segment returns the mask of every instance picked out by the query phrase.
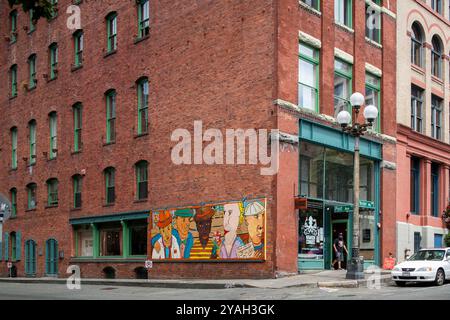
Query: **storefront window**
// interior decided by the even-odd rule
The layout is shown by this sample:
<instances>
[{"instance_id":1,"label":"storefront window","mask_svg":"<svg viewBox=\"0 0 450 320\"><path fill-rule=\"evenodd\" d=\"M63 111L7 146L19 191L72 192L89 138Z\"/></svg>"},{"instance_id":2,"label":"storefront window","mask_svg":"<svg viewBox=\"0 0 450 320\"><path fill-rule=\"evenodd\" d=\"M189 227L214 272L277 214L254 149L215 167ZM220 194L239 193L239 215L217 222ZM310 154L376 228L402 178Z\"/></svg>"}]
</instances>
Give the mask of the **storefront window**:
<instances>
[{"instance_id":1,"label":"storefront window","mask_svg":"<svg viewBox=\"0 0 450 320\"><path fill-rule=\"evenodd\" d=\"M351 203L353 199L353 157L350 153L345 153L330 149L326 149L325 185L326 193L326 199L329 200L346 203Z\"/></svg>"},{"instance_id":2,"label":"storefront window","mask_svg":"<svg viewBox=\"0 0 450 320\"><path fill-rule=\"evenodd\" d=\"M325 148L316 145L305 143L301 143L300 160L300 193L304 196L318 199L323 198L323 170L324 154Z\"/></svg>"},{"instance_id":3,"label":"storefront window","mask_svg":"<svg viewBox=\"0 0 450 320\"><path fill-rule=\"evenodd\" d=\"M374 201L374 161L365 158L361 158L360 161L360 200Z\"/></svg>"},{"instance_id":4,"label":"storefront window","mask_svg":"<svg viewBox=\"0 0 450 320\"><path fill-rule=\"evenodd\" d=\"M300 259L323 259L324 249L324 238L323 217L323 213L322 209L308 209L308 210L300 212L299 227L299 250L298 254Z\"/></svg>"},{"instance_id":5,"label":"storefront window","mask_svg":"<svg viewBox=\"0 0 450 320\"><path fill-rule=\"evenodd\" d=\"M102 226L99 228L100 234L100 256L122 256L122 227L120 223L112 223L107 225Z\"/></svg>"},{"instance_id":6,"label":"storefront window","mask_svg":"<svg viewBox=\"0 0 450 320\"><path fill-rule=\"evenodd\" d=\"M372 210L361 210L360 213L360 255L363 256L365 260L375 260L375 212Z\"/></svg>"},{"instance_id":7,"label":"storefront window","mask_svg":"<svg viewBox=\"0 0 450 320\"><path fill-rule=\"evenodd\" d=\"M131 255L147 255L147 223L145 219L141 221L132 223L129 226L130 231L131 251L130 250Z\"/></svg>"}]
</instances>

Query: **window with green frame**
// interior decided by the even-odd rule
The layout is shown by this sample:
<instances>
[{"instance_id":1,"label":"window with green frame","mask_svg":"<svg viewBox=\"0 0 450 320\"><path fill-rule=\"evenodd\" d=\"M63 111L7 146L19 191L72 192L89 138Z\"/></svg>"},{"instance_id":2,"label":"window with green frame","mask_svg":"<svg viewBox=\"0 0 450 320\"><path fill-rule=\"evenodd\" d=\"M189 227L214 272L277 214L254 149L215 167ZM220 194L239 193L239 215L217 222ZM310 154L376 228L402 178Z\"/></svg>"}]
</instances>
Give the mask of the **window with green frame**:
<instances>
[{"instance_id":1,"label":"window with green frame","mask_svg":"<svg viewBox=\"0 0 450 320\"><path fill-rule=\"evenodd\" d=\"M381 0L373 0L366 3L366 37L371 40L377 43L381 44L381 26L382 26L380 6Z\"/></svg>"},{"instance_id":2,"label":"window with green frame","mask_svg":"<svg viewBox=\"0 0 450 320\"><path fill-rule=\"evenodd\" d=\"M144 200L148 198L148 162L146 161L141 161L137 163L136 163L135 167L136 171L136 190L137 200Z\"/></svg>"},{"instance_id":3,"label":"window with green frame","mask_svg":"<svg viewBox=\"0 0 450 320\"><path fill-rule=\"evenodd\" d=\"M148 109L149 87L149 83L147 78L142 78L137 82L138 92L138 135L148 133Z\"/></svg>"},{"instance_id":4,"label":"window with green frame","mask_svg":"<svg viewBox=\"0 0 450 320\"><path fill-rule=\"evenodd\" d=\"M301 0L302 2L316 10L320 11L320 0Z\"/></svg>"},{"instance_id":5,"label":"window with green frame","mask_svg":"<svg viewBox=\"0 0 450 320\"><path fill-rule=\"evenodd\" d=\"M17 65L13 65L10 69L11 90L11 97L17 97L17 91L18 93L17 86Z\"/></svg>"},{"instance_id":6,"label":"window with green frame","mask_svg":"<svg viewBox=\"0 0 450 320\"><path fill-rule=\"evenodd\" d=\"M29 82L28 89L32 89L36 87L37 83L37 81L36 74L37 76L36 69L36 54L32 54L28 59L29 71Z\"/></svg>"},{"instance_id":7,"label":"window with green frame","mask_svg":"<svg viewBox=\"0 0 450 320\"><path fill-rule=\"evenodd\" d=\"M319 51L316 49L300 42L299 47L299 80L298 105L303 108L318 111L319 101Z\"/></svg>"},{"instance_id":8,"label":"window with green frame","mask_svg":"<svg viewBox=\"0 0 450 320\"><path fill-rule=\"evenodd\" d=\"M111 143L115 142L116 136L116 123L115 125L116 119L116 92L114 89L110 89L105 95L106 99L106 131L107 129L106 136L106 143Z\"/></svg>"},{"instance_id":9,"label":"window with green frame","mask_svg":"<svg viewBox=\"0 0 450 320\"><path fill-rule=\"evenodd\" d=\"M370 105L374 105L379 110L379 115L372 129L377 132L381 132L381 78L377 76L370 73L366 73L366 85L365 92L366 90L365 103L366 106Z\"/></svg>"},{"instance_id":10,"label":"window with green frame","mask_svg":"<svg viewBox=\"0 0 450 320\"><path fill-rule=\"evenodd\" d=\"M350 28L352 28L352 0L334 0L335 2L335 21L336 23L344 25Z\"/></svg>"},{"instance_id":11,"label":"window with green frame","mask_svg":"<svg viewBox=\"0 0 450 320\"><path fill-rule=\"evenodd\" d=\"M82 206L82 176L80 175L75 175L72 177L73 191L73 208L76 209L80 209Z\"/></svg>"},{"instance_id":12,"label":"window with green frame","mask_svg":"<svg viewBox=\"0 0 450 320\"><path fill-rule=\"evenodd\" d=\"M30 9L29 12L29 29L28 33L31 33L36 30L36 20L34 18L34 9Z\"/></svg>"},{"instance_id":13,"label":"window with green frame","mask_svg":"<svg viewBox=\"0 0 450 320\"><path fill-rule=\"evenodd\" d=\"M351 108L349 100L352 93L352 80L353 66L348 63L336 58L335 61L334 89L334 100L335 118L337 118L338 113L343 110L348 110L351 114Z\"/></svg>"},{"instance_id":14,"label":"window with green frame","mask_svg":"<svg viewBox=\"0 0 450 320\"><path fill-rule=\"evenodd\" d=\"M57 71L58 59L58 47L57 43L52 43L49 47L49 53L50 73L50 79L52 80L56 78L58 70Z\"/></svg>"},{"instance_id":15,"label":"window with green frame","mask_svg":"<svg viewBox=\"0 0 450 320\"><path fill-rule=\"evenodd\" d=\"M37 191L37 186L35 183L31 183L27 185L27 209L30 210L34 210L36 207L37 203L37 199L36 195Z\"/></svg>"},{"instance_id":16,"label":"window with green frame","mask_svg":"<svg viewBox=\"0 0 450 320\"><path fill-rule=\"evenodd\" d=\"M113 204L115 201L115 169L111 167L104 169L105 187L105 194L106 204Z\"/></svg>"},{"instance_id":17,"label":"window with green frame","mask_svg":"<svg viewBox=\"0 0 450 320\"><path fill-rule=\"evenodd\" d=\"M11 146L12 150L11 155L11 167L13 170L17 169L18 163L17 151L18 137L18 129L15 127L14 126L11 130Z\"/></svg>"},{"instance_id":18,"label":"window with green frame","mask_svg":"<svg viewBox=\"0 0 450 320\"><path fill-rule=\"evenodd\" d=\"M116 12L112 12L106 17L107 31L107 52L112 52L116 50L117 48L117 14Z\"/></svg>"},{"instance_id":19,"label":"window with green frame","mask_svg":"<svg viewBox=\"0 0 450 320\"><path fill-rule=\"evenodd\" d=\"M57 206L58 204L58 181L56 178L52 178L48 180L47 181L47 190L48 200L47 205L50 206Z\"/></svg>"},{"instance_id":20,"label":"window with green frame","mask_svg":"<svg viewBox=\"0 0 450 320\"><path fill-rule=\"evenodd\" d=\"M84 45L83 43L84 39L83 30L78 30L73 34L74 44L74 66L77 67L81 66L83 63L83 51Z\"/></svg>"},{"instance_id":21,"label":"window with green frame","mask_svg":"<svg viewBox=\"0 0 450 320\"><path fill-rule=\"evenodd\" d=\"M139 38L142 38L148 35L149 35L150 29L150 7L149 0L137 0L138 8L138 31Z\"/></svg>"},{"instance_id":22,"label":"window with green frame","mask_svg":"<svg viewBox=\"0 0 450 320\"><path fill-rule=\"evenodd\" d=\"M16 42L17 38L17 14L18 16L17 10L13 10L10 14L10 36L10 42L11 44Z\"/></svg>"},{"instance_id":23,"label":"window with green frame","mask_svg":"<svg viewBox=\"0 0 450 320\"><path fill-rule=\"evenodd\" d=\"M17 190L16 188L12 188L10 191L11 205L11 218L16 218L17 216Z\"/></svg>"},{"instance_id":24,"label":"window with green frame","mask_svg":"<svg viewBox=\"0 0 450 320\"><path fill-rule=\"evenodd\" d=\"M36 163L37 152L36 149L36 122L37 121L33 120L29 122L29 143L30 155L29 164L32 165Z\"/></svg>"},{"instance_id":25,"label":"window with green frame","mask_svg":"<svg viewBox=\"0 0 450 320\"><path fill-rule=\"evenodd\" d=\"M11 232L10 234L11 252L11 261L15 262L17 257L17 243L16 232Z\"/></svg>"},{"instance_id":26,"label":"window with green frame","mask_svg":"<svg viewBox=\"0 0 450 320\"><path fill-rule=\"evenodd\" d=\"M58 7L57 9L58 0L50 0L51 6L52 4L51 13L51 19L53 19L57 17Z\"/></svg>"},{"instance_id":27,"label":"window with green frame","mask_svg":"<svg viewBox=\"0 0 450 320\"><path fill-rule=\"evenodd\" d=\"M49 118L50 136L50 143L49 158L51 159L55 159L57 155L57 112L53 112L49 114Z\"/></svg>"},{"instance_id":28,"label":"window with green frame","mask_svg":"<svg viewBox=\"0 0 450 320\"><path fill-rule=\"evenodd\" d=\"M74 140L74 152L78 152L81 150L82 146L82 104L80 103L76 103L73 107L73 120Z\"/></svg>"}]
</instances>

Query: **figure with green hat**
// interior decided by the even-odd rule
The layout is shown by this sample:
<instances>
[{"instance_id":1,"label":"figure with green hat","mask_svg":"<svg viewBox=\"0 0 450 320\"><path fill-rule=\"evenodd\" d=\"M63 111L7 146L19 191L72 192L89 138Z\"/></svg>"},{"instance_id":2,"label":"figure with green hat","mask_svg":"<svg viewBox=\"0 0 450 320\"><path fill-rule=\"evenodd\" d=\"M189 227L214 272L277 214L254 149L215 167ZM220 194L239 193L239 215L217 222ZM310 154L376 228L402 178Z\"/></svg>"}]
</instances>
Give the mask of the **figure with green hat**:
<instances>
[{"instance_id":1,"label":"figure with green hat","mask_svg":"<svg viewBox=\"0 0 450 320\"><path fill-rule=\"evenodd\" d=\"M176 239L179 245L181 253L181 258L186 259L190 258L191 249L194 243L194 239L190 231L190 225L193 220L194 213L194 209L187 208L175 210L174 214L175 222L175 228L173 231L173 235ZM158 235L152 239L152 243L158 241Z\"/></svg>"}]
</instances>

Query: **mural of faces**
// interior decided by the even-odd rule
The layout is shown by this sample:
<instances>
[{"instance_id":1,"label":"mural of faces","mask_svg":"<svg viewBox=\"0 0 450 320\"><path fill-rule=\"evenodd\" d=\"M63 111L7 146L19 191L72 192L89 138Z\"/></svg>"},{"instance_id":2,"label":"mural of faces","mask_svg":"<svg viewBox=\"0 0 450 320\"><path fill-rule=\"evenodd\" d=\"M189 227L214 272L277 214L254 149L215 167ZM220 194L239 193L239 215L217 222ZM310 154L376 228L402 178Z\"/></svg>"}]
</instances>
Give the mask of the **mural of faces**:
<instances>
[{"instance_id":1,"label":"mural of faces","mask_svg":"<svg viewBox=\"0 0 450 320\"><path fill-rule=\"evenodd\" d=\"M165 247L170 247L172 242L172 224L170 224L165 227L161 228L160 229L160 233L162 237L163 243Z\"/></svg>"},{"instance_id":2,"label":"mural of faces","mask_svg":"<svg viewBox=\"0 0 450 320\"><path fill-rule=\"evenodd\" d=\"M260 214L252 216L247 216L245 219L248 229L248 233L251 240L254 245L258 245L261 244L263 237L263 233L264 219L263 214Z\"/></svg>"},{"instance_id":3,"label":"mural of faces","mask_svg":"<svg viewBox=\"0 0 450 320\"><path fill-rule=\"evenodd\" d=\"M188 235L192 218L190 217L183 217L177 216L175 220L176 228L179 234L181 239L186 239Z\"/></svg>"},{"instance_id":4,"label":"mural of faces","mask_svg":"<svg viewBox=\"0 0 450 320\"><path fill-rule=\"evenodd\" d=\"M236 233L237 229L239 225L240 214L240 210L239 203L233 203L231 204L225 204L224 207L224 216L223 225L225 233L225 235L230 232L235 233Z\"/></svg>"}]
</instances>

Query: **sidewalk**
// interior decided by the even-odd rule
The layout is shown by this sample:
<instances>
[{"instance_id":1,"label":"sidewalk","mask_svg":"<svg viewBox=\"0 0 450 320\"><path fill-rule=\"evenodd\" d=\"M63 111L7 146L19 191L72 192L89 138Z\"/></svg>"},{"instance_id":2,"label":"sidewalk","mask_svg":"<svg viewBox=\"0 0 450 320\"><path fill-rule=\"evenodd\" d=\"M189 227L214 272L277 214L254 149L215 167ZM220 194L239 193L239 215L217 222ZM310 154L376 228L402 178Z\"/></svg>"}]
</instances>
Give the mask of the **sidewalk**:
<instances>
[{"instance_id":1,"label":"sidewalk","mask_svg":"<svg viewBox=\"0 0 450 320\"><path fill-rule=\"evenodd\" d=\"M346 280L346 270L341 271L324 271L310 272L292 276L283 277L274 279L251 280L253 279L243 280L170 280L153 279L145 280L123 279L82 279L80 284L91 285L128 286L164 288L206 289L248 288L274 289L291 288L295 287L314 288L322 287L325 288L357 288L361 286L366 286L369 278L372 274L366 274L366 279L362 280ZM0 278L0 283L30 283L65 284L67 279L49 278ZM381 283L391 283L390 271L381 271Z\"/></svg>"}]
</instances>

